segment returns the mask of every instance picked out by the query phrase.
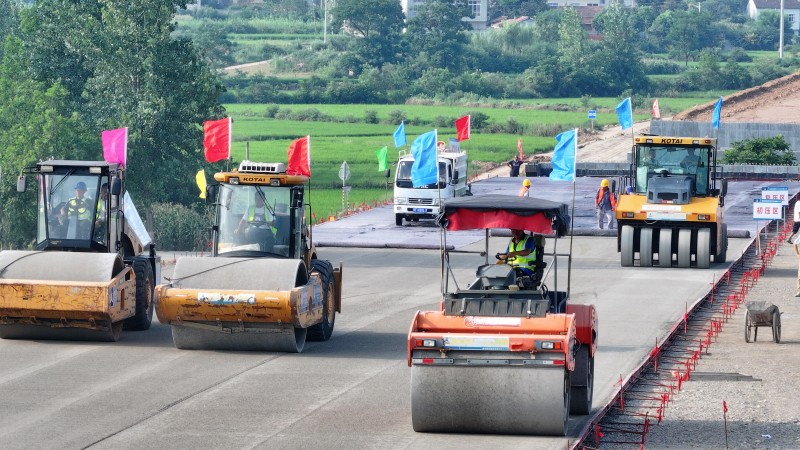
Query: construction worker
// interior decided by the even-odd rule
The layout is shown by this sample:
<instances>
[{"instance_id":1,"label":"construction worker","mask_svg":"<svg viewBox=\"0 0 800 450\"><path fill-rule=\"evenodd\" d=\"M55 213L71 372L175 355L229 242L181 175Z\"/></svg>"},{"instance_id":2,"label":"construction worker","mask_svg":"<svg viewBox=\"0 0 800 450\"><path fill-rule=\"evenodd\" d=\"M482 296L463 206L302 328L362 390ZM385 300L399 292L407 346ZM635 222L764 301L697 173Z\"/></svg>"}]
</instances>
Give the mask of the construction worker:
<instances>
[{"instance_id":1,"label":"construction worker","mask_svg":"<svg viewBox=\"0 0 800 450\"><path fill-rule=\"evenodd\" d=\"M535 239L531 236L527 235L523 230L511 229L512 236L505 253L498 253L495 257L499 260L505 260L506 263L521 271L525 275L529 276L533 274L537 257L535 250Z\"/></svg>"},{"instance_id":2,"label":"construction worker","mask_svg":"<svg viewBox=\"0 0 800 450\"><path fill-rule=\"evenodd\" d=\"M93 208L93 203L90 198L86 197L87 187L84 181L76 182L75 189L75 196L66 202L61 211L62 216L68 221L72 218L76 218L75 238L80 239L84 239L89 238Z\"/></svg>"},{"instance_id":3,"label":"construction worker","mask_svg":"<svg viewBox=\"0 0 800 450\"><path fill-rule=\"evenodd\" d=\"M515 155L513 159L507 162L510 169L510 177L518 177L520 170L520 168L523 163L520 158L519 155Z\"/></svg>"},{"instance_id":4,"label":"construction worker","mask_svg":"<svg viewBox=\"0 0 800 450\"><path fill-rule=\"evenodd\" d=\"M800 206L796 202L794 206L793 219L794 221L792 230L792 234L787 239L786 243L793 243L793 239L797 233L800 229Z\"/></svg>"},{"instance_id":5,"label":"construction worker","mask_svg":"<svg viewBox=\"0 0 800 450\"><path fill-rule=\"evenodd\" d=\"M237 232L244 231L249 226L264 228L270 228L274 223L271 211L266 207L262 195L255 195L255 204L248 207L237 228Z\"/></svg>"},{"instance_id":6,"label":"construction worker","mask_svg":"<svg viewBox=\"0 0 800 450\"><path fill-rule=\"evenodd\" d=\"M793 247L794 251L797 256L800 262L800 235L795 235L793 242ZM798 268L797 285L797 289L795 297L800 297L800 264Z\"/></svg>"},{"instance_id":7,"label":"construction worker","mask_svg":"<svg viewBox=\"0 0 800 450\"><path fill-rule=\"evenodd\" d=\"M531 183L529 179L525 179L522 184L522 186L518 194L519 197L530 197L530 195L529 190L530 192Z\"/></svg>"},{"instance_id":8,"label":"construction worker","mask_svg":"<svg viewBox=\"0 0 800 450\"><path fill-rule=\"evenodd\" d=\"M274 218L272 213L266 205L262 194L256 192L254 205L249 206L243 215L236 230L236 234L244 234L245 242L259 245L262 251L271 251L274 244Z\"/></svg>"},{"instance_id":9,"label":"construction worker","mask_svg":"<svg viewBox=\"0 0 800 450\"><path fill-rule=\"evenodd\" d=\"M609 189L609 183L607 179L602 179L596 198L596 202L595 202L597 214L598 225L600 229L604 228L605 219L608 218L608 229L614 229L614 212L616 209L616 201L614 193Z\"/></svg>"}]
</instances>

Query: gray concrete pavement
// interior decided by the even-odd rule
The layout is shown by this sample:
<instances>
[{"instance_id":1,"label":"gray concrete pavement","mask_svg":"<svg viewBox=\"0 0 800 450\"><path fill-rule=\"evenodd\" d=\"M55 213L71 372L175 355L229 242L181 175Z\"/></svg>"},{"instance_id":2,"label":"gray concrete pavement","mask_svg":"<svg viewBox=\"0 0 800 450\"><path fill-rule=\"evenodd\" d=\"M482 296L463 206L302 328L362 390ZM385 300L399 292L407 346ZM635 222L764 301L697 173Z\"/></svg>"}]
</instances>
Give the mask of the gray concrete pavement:
<instances>
[{"instance_id":1,"label":"gray concrete pavement","mask_svg":"<svg viewBox=\"0 0 800 450\"><path fill-rule=\"evenodd\" d=\"M566 439L518 436L429 434L412 432L410 420L410 370L406 365L406 336L414 311L437 308L440 297L440 263L438 250L321 248L320 257L344 263L343 314L338 315L333 338L326 343L309 343L303 354L251 353L176 350L172 345L169 327L157 323L147 332L125 332L120 343L97 343L0 340L0 438L7 449L66 448L162 449L171 448L306 448L316 444L331 448L565 448ZM653 345L684 311L704 294L712 279L724 273L725 265L712 264L711 270L684 269L620 268L615 238L576 237L573 242L571 301L596 304L600 319L600 351L596 364L595 408L611 397L617 379L639 364ZM345 231L330 231L333 239L438 243L438 229L424 224L395 228L391 215L383 226L380 209L347 220L315 227L314 238L322 242L326 227L344 227ZM452 260L457 278L469 280L480 261L474 254L457 254ZM481 191L508 190L521 180L496 179L480 184ZM570 182L553 187L552 199L572 198ZM733 260L750 241L732 240L728 258ZM470 251L483 248L472 235L457 244ZM730 223L754 224L731 208ZM585 418L570 419L570 436L574 436ZM498 251L507 239L494 239L490 252ZM589 224L588 214L577 214L576 223ZM557 248L567 251L569 239L561 239ZM746 204L747 193L730 196ZM585 187L593 192L597 180L588 180ZM743 186L741 192L754 192L758 185ZM169 276L169 265L164 265L164 276Z\"/></svg>"}]
</instances>

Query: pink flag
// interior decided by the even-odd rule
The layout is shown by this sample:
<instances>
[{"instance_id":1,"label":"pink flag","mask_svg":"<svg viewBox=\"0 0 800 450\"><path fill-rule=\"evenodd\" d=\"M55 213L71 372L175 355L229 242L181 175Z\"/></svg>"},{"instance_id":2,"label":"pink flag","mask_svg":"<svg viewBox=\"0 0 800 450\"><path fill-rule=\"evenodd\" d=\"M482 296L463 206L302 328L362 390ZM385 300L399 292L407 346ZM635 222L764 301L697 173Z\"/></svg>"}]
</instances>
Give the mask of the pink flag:
<instances>
[{"instance_id":1,"label":"pink flag","mask_svg":"<svg viewBox=\"0 0 800 450\"><path fill-rule=\"evenodd\" d=\"M470 140L470 116L468 115L460 118L456 119L455 123L457 135L457 139L459 142L465 140Z\"/></svg>"},{"instance_id":2,"label":"pink flag","mask_svg":"<svg viewBox=\"0 0 800 450\"><path fill-rule=\"evenodd\" d=\"M230 158L230 154L232 135L232 119L229 117L223 119L208 121L204 121L204 150L205 158L208 162L212 163Z\"/></svg>"},{"instance_id":3,"label":"pink flag","mask_svg":"<svg viewBox=\"0 0 800 450\"><path fill-rule=\"evenodd\" d=\"M126 165L127 153L128 128L124 126L124 128L102 131L101 136L104 160L109 163L120 163L123 167Z\"/></svg>"},{"instance_id":4,"label":"pink flag","mask_svg":"<svg viewBox=\"0 0 800 450\"><path fill-rule=\"evenodd\" d=\"M652 114L654 118L659 119L661 118L660 114L659 103L658 105L658 100L657 97L654 101L652 108Z\"/></svg>"},{"instance_id":5,"label":"pink flag","mask_svg":"<svg viewBox=\"0 0 800 450\"><path fill-rule=\"evenodd\" d=\"M306 137L295 140L290 144L288 151L288 161L287 174L292 175L301 175L311 177L310 164L310 136L306 136Z\"/></svg>"}]
</instances>

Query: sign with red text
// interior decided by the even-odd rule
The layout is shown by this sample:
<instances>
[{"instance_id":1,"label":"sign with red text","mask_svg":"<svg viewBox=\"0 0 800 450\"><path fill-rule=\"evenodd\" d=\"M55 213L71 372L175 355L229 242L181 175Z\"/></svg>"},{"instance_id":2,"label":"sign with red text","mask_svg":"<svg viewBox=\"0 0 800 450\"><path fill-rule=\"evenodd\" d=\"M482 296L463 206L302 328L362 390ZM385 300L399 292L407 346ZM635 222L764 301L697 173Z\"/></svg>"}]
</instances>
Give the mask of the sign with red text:
<instances>
[{"instance_id":1,"label":"sign with red text","mask_svg":"<svg viewBox=\"0 0 800 450\"><path fill-rule=\"evenodd\" d=\"M783 209L781 200L773 200L753 199L753 220L766 220L783 219L783 214L782 216Z\"/></svg>"},{"instance_id":2,"label":"sign with red text","mask_svg":"<svg viewBox=\"0 0 800 450\"><path fill-rule=\"evenodd\" d=\"M780 200L783 206L788 206L789 195L789 191L788 187L784 186L772 186L768 187L762 187L762 200Z\"/></svg>"}]
</instances>

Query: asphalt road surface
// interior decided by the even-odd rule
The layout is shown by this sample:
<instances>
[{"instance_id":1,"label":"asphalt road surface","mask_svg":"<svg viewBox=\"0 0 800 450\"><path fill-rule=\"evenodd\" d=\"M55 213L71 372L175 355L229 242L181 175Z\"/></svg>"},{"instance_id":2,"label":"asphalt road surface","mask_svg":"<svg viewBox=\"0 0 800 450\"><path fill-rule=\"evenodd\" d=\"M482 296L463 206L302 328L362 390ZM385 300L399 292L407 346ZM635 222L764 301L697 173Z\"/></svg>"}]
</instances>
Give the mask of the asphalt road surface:
<instances>
[{"instance_id":1,"label":"asphalt road surface","mask_svg":"<svg viewBox=\"0 0 800 450\"><path fill-rule=\"evenodd\" d=\"M0 441L4 449L60 448L124 449L271 448L565 448L567 438L414 433L410 418L410 371L406 363L406 337L414 311L438 308L440 285L439 251L401 248L320 248L320 257L344 264L343 313L338 315L332 340L322 343L308 343L303 354L177 350L173 347L169 327L155 322L148 332L126 332L118 343L0 340ZM571 302L595 304L598 308L600 328L595 384L595 409L605 403L616 390L615 382L635 368L687 307L703 296L713 279L724 273L725 265L713 264L710 270L685 269L621 268L614 237L576 237L572 242ZM382 208L315 228L315 241L332 238L355 245L359 242L439 242L437 230L424 222L396 228L390 208ZM731 228L750 227L755 233L750 199L760 197L760 183L732 183L727 215ZM452 259L456 276L467 282L483 259L473 254L459 254ZM501 191L515 192L519 180L500 178L476 185L475 192ZM579 181L578 198L591 200L597 179ZM572 186L565 182L546 197L563 201L571 196ZM733 238L727 257L734 261L750 240ZM456 242L459 248L476 251L483 248L474 236ZM576 215L576 226L592 227L591 212ZM587 419L571 417L569 435L574 436ZM491 255L506 243L508 238L493 239ZM559 252L569 250L570 238L558 240Z\"/></svg>"}]
</instances>

